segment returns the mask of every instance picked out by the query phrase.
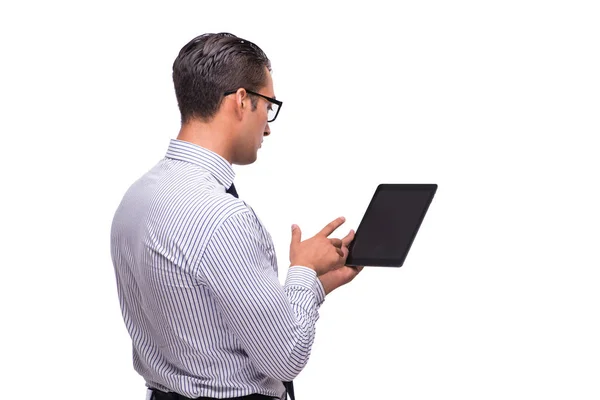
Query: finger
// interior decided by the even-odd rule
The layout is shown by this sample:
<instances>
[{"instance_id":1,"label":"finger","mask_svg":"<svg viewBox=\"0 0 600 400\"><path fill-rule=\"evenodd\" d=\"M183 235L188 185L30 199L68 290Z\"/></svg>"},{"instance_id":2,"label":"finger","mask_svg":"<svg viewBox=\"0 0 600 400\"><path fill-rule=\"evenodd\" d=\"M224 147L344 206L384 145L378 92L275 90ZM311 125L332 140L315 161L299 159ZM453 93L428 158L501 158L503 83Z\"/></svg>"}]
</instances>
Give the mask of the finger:
<instances>
[{"instance_id":1,"label":"finger","mask_svg":"<svg viewBox=\"0 0 600 400\"><path fill-rule=\"evenodd\" d=\"M353 240L354 240L355 234L354 230L350 230L350 231L342 240L342 244L347 247L348 247Z\"/></svg>"},{"instance_id":2,"label":"finger","mask_svg":"<svg viewBox=\"0 0 600 400\"><path fill-rule=\"evenodd\" d=\"M330 239L330 240L333 246L338 247L336 248L341 248L343 244L343 243L341 239L334 238Z\"/></svg>"},{"instance_id":3,"label":"finger","mask_svg":"<svg viewBox=\"0 0 600 400\"><path fill-rule=\"evenodd\" d=\"M327 237L332 234L335 230L345 222L345 218L344 217L340 217L330 223L317 234L319 235L323 235Z\"/></svg>"},{"instance_id":4,"label":"finger","mask_svg":"<svg viewBox=\"0 0 600 400\"><path fill-rule=\"evenodd\" d=\"M354 272L355 275L357 275L363 270L364 266L351 266L348 268L351 268Z\"/></svg>"},{"instance_id":5,"label":"finger","mask_svg":"<svg viewBox=\"0 0 600 400\"><path fill-rule=\"evenodd\" d=\"M349 281L351 281L355 279L357 275L361 272L364 267L363 266L355 267L357 266L353 266L348 268L352 269L351 270L349 278Z\"/></svg>"},{"instance_id":6,"label":"finger","mask_svg":"<svg viewBox=\"0 0 600 400\"><path fill-rule=\"evenodd\" d=\"M348 248L344 246L342 246L338 249L340 249L342 253L341 254L342 260L340 260L342 266L344 266L345 263L349 252ZM340 254L339 251L338 254Z\"/></svg>"},{"instance_id":7,"label":"finger","mask_svg":"<svg viewBox=\"0 0 600 400\"><path fill-rule=\"evenodd\" d=\"M336 251L341 258L345 257L344 256L344 252L341 249L336 247L336 249L335 247Z\"/></svg>"},{"instance_id":8,"label":"finger","mask_svg":"<svg viewBox=\"0 0 600 400\"><path fill-rule=\"evenodd\" d=\"M349 254L349 250L348 247L344 246L342 246L342 249L344 253L344 257L343 255L344 261L343 259L344 263L345 263Z\"/></svg>"},{"instance_id":9,"label":"finger","mask_svg":"<svg viewBox=\"0 0 600 400\"><path fill-rule=\"evenodd\" d=\"M301 242L301 231L299 226L295 224L293 225L292 226L292 246Z\"/></svg>"}]
</instances>

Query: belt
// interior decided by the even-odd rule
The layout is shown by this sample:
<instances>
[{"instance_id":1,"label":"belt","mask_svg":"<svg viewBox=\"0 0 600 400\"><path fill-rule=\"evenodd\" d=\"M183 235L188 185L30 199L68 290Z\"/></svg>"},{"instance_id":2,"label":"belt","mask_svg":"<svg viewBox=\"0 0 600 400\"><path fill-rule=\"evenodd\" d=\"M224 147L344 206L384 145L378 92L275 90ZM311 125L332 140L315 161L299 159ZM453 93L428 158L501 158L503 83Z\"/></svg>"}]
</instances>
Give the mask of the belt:
<instances>
[{"instance_id":1,"label":"belt","mask_svg":"<svg viewBox=\"0 0 600 400\"><path fill-rule=\"evenodd\" d=\"M149 400L272 400L276 398L260 394L253 394L245 396L226 399L220 399L209 397L200 397L193 399L182 395L175 392L163 392L157 389L149 389L153 392Z\"/></svg>"}]
</instances>

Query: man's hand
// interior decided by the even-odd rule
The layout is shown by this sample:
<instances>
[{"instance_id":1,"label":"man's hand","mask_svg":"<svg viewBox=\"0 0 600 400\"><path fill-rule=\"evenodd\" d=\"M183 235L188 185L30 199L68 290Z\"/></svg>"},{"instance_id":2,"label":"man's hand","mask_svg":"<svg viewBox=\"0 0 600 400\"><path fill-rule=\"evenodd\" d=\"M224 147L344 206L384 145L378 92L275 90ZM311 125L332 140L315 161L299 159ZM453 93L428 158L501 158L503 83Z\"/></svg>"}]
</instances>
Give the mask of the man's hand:
<instances>
[{"instance_id":1,"label":"man's hand","mask_svg":"<svg viewBox=\"0 0 600 400\"><path fill-rule=\"evenodd\" d=\"M345 217L340 217L330 223L312 238L302 241L302 233L299 226L293 224L292 231L292 238L290 248L290 258L291 266L296 265L301 265L313 269L319 276L336 268L345 263L347 254L342 251L344 245L342 240L334 238L328 238L337 228L345 222Z\"/></svg>"},{"instance_id":2,"label":"man's hand","mask_svg":"<svg viewBox=\"0 0 600 400\"><path fill-rule=\"evenodd\" d=\"M326 295L337 288L346 284L353 280L362 270L365 267L361 266L359 267L349 266L342 266L337 269L333 270L322 275L318 277L322 285Z\"/></svg>"},{"instance_id":3,"label":"man's hand","mask_svg":"<svg viewBox=\"0 0 600 400\"><path fill-rule=\"evenodd\" d=\"M348 247L354 238L355 234L353 230L351 230L348 235L341 240L341 249L343 253L343 259L339 266L332 270L323 274L318 277L324 289L326 295L337 288L346 284L353 280L362 270L364 266L357 267L344 265L349 253Z\"/></svg>"}]
</instances>

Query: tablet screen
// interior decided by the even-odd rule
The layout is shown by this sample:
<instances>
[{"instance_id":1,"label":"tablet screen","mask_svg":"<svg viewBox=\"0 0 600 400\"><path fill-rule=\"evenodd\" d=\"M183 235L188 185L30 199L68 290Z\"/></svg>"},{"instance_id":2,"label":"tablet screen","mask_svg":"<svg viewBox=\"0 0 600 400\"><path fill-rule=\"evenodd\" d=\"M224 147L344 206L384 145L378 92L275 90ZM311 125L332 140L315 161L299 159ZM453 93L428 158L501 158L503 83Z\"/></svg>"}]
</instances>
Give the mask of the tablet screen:
<instances>
[{"instance_id":1,"label":"tablet screen","mask_svg":"<svg viewBox=\"0 0 600 400\"><path fill-rule=\"evenodd\" d=\"M353 265L364 265L401 266L410 248L436 190L437 185L401 185L385 184L378 187L357 230L355 238L351 246L351 252L348 258Z\"/></svg>"}]
</instances>

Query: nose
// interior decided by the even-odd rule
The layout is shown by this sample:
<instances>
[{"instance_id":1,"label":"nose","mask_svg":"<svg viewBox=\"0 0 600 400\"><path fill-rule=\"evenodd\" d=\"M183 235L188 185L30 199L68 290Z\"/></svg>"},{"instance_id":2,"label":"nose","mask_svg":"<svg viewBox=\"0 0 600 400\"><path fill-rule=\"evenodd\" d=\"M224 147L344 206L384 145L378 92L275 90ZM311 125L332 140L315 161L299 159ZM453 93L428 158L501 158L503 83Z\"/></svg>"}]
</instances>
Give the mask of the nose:
<instances>
[{"instance_id":1,"label":"nose","mask_svg":"<svg viewBox=\"0 0 600 400\"><path fill-rule=\"evenodd\" d=\"M264 136L269 136L270 134L271 133L269 124L267 122L266 128L265 126Z\"/></svg>"}]
</instances>

